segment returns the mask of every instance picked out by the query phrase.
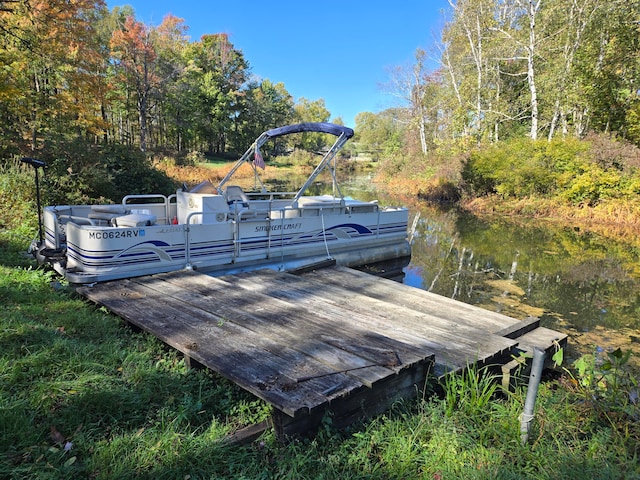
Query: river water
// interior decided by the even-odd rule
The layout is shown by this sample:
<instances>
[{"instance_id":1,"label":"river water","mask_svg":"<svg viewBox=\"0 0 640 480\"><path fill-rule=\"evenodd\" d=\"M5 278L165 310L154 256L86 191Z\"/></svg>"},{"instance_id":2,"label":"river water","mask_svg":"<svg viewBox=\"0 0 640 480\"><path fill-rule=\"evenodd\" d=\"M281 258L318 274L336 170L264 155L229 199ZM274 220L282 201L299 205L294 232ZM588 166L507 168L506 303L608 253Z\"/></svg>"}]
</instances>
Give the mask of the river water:
<instances>
[{"instance_id":1,"label":"river water","mask_svg":"<svg viewBox=\"0 0 640 480\"><path fill-rule=\"evenodd\" d=\"M409 225L412 257L402 280L406 284L521 319L531 316L539 317L543 326L567 333L570 337L566 358L570 361L581 355L598 351L632 350L631 365L640 368L640 249L638 242L615 240L574 227L552 226L541 221L478 217L452 209L445 210L425 204L416 203L410 207ZM396 198L377 195L372 191L370 179L359 177L343 184L343 194L365 200L380 198L381 204L396 205L403 202Z\"/></svg>"}]
</instances>

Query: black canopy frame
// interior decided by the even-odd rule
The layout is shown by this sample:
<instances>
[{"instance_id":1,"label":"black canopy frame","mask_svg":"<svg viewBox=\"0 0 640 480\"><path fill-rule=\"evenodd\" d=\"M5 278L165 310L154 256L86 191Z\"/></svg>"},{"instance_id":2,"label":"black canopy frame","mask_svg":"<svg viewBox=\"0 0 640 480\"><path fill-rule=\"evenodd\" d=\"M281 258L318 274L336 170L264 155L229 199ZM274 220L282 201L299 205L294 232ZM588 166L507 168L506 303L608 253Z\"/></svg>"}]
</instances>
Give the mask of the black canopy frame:
<instances>
[{"instance_id":1,"label":"black canopy frame","mask_svg":"<svg viewBox=\"0 0 640 480\"><path fill-rule=\"evenodd\" d=\"M271 139L286 135L305 132L324 133L335 135L337 139L321 160L305 183L298 191L295 195L293 201L296 202L306 191L315 180L320 173L327 167L347 141L355 134L352 128L325 122L307 122L275 128L268 130L262 133L240 158L231 170L218 184L217 189L220 193L224 193L224 185L229 181L240 166L245 163L250 163L258 180L259 180L263 190L266 189L259 178L256 163L251 161L252 154L255 155L259 150L262 145ZM344 198L337 183L334 170L330 168L334 186L338 191L341 198Z\"/></svg>"}]
</instances>

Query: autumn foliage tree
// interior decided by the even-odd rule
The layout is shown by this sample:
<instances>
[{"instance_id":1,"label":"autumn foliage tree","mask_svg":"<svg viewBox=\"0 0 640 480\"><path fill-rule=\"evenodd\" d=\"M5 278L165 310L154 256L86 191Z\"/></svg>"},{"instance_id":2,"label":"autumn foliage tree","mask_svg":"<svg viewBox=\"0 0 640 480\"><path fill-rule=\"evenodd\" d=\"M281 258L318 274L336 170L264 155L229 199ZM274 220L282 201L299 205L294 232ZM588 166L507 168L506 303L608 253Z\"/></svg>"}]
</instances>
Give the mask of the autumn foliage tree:
<instances>
[{"instance_id":1,"label":"autumn foliage tree","mask_svg":"<svg viewBox=\"0 0 640 480\"><path fill-rule=\"evenodd\" d=\"M186 35L187 28L183 20L168 14L159 26L148 26L136 20L134 11L129 7L118 7L108 10L102 0L11 0L0 2L0 130L0 156L40 151L52 142L84 141L91 145L124 144L146 152L162 149L207 151L220 154L244 150L255 134L290 121L294 118L293 100L282 83L274 85L267 79L252 79L248 63L226 34L209 34L192 43ZM251 111L261 114L253 118Z\"/></svg>"},{"instance_id":2,"label":"autumn foliage tree","mask_svg":"<svg viewBox=\"0 0 640 480\"><path fill-rule=\"evenodd\" d=\"M155 174L150 161L153 155L169 150L179 152L196 151L232 154L244 149L254 138L249 136L290 121L293 117L293 100L282 84L273 85L267 80L253 80L247 62L225 34L208 35L192 43L186 35L187 28L182 19L168 15L159 26L149 26L137 21L131 7L107 8L102 0L9 0L0 3L0 162L7 162L19 155L37 156L48 162L45 193L52 201L64 203L111 200L118 201L121 193L171 192L171 182ZM250 113L255 106L251 100L259 101L259 110L265 114L254 118Z\"/></svg>"},{"instance_id":3,"label":"autumn foliage tree","mask_svg":"<svg viewBox=\"0 0 640 480\"><path fill-rule=\"evenodd\" d=\"M46 140L58 140L71 134L80 135L92 135L104 127L96 99L104 93L104 77L100 75L105 61L97 45L93 24L105 9L103 0L77 0L73 2L62 0L26 0L12 3L0 13L0 24L2 28L0 57L4 66L0 79L0 94L4 128L0 129L5 149L29 150L34 151L42 147Z\"/></svg>"},{"instance_id":4,"label":"autumn foliage tree","mask_svg":"<svg viewBox=\"0 0 640 480\"><path fill-rule=\"evenodd\" d=\"M53 151L52 145L75 145L65 149L101 149L120 144L143 151L148 157L172 150L183 156L192 151L222 155L239 154L263 130L298 121L326 121L332 118L323 100L293 99L284 85L254 76L242 51L236 48L227 34L211 33L190 41L184 21L169 14L157 27L137 21L132 7L107 8L102 0L0 0L0 157ZM414 64L396 71L399 95L405 107L386 110L376 122L368 118L366 124L392 126L393 142L372 138L369 131L361 136L362 150L398 152L403 142L405 153L428 155L451 143L464 150L471 144L494 143L507 139L583 137L591 132L603 132L640 142L640 25L636 20L640 0L535 0L452 0L437 48L432 50L417 49ZM280 152L297 146L320 150L325 147L321 137L305 133L289 145L276 145ZM88 155L84 164L103 161L97 155Z\"/></svg>"},{"instance_id":5,"label":"autumn foliage tree","mask_svg":"<svg viewBox=\"0 0 640 480\"><path fill-rule=\"evenodd\" d=\"M140 148L143 152L147 150L146 134L147 130L147 117L152 95L159 87L160 79L157 74L156 63L158 56L152 43L150 30L143 24L137 21L132 17L128 17L122 29L114 30L111 42L111 46L117 72L123 85L135 94L138 113Z\"/></svg>"}]
</instances>

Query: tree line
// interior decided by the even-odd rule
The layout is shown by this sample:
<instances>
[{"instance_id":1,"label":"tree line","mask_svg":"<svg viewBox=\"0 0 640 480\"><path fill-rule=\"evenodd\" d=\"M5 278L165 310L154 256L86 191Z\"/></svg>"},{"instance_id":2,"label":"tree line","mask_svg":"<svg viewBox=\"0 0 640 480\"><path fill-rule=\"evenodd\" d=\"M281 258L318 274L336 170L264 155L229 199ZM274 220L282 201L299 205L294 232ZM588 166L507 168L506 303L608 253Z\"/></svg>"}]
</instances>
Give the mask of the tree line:
<instances>
[{"instance_id":1,"label":"tree line","mask_svg":"<svg viewBox=\"0 0 640 480\"><path fill-rule=\"evenodd\" d=\"M331 116L323 100L294 99L283 84L254 76L248 61L223 33L203 35L199 40L190 41L184 21L168 14L159 26L150 26L136 20L132 7L107 8L102 0L0 0L0 143L0 157L45 149L51 144L80 140L92 145L119 144L143 150L199 151L220 154L241 152L265 129L298 121L328 121ZM401 106L378 113L363 112L355 118L358 147L384 157L410 152L429 154L444 144L492 143L511 138L581 138L591 131L610 133L640 145L640 0L450 0L443 29L430 50L417 49L413 65L396 68L392 75L393 93L403 99ZM309 138L298 140L317 148L319 139Z\"/></svg>"},{"instance_id":2,"label":"tree line","mask_svg":"<svg viewBox=\"0 0 640 480\"><path fill-rule=\"evenodd\" d=\"M188 28L182 19L167 15L159 26L150 26L136 20L133 9L127 6L108 9L102 0L2 0L0 4L0 90L0 156L41 150L49 144L79 138L90 144L122 144L143 150L201 151L219 154L242 151L265 129L297 121L328 121L330 117L323 100L293 99L284 85L254 76L242 52L233 46L226 34L209 34L191 42L187 35Z\"/></svg>"},{"instance_id":3,"label":"tree line","mask_svg":"<svg viewBox=\"0 0 640 480\"><path fill-rule=\"evenodd\" d=\"M439 39L433 42L433 50L416 49L415 62L407 67L398 67L392 72L391 93L401 97L406 108L392 109L377 115L363 113L356 120L360 131L382 143L373 147L383 151L397 149L397 139L388 132L409 132L417 151L427 154L445 143L458 142L462 139L485 144L513 138L548 139L573 137L582 138L590 132L604 132L640 145L640 0L449 0L450 8Z\"/></svg>"}]
</instances>

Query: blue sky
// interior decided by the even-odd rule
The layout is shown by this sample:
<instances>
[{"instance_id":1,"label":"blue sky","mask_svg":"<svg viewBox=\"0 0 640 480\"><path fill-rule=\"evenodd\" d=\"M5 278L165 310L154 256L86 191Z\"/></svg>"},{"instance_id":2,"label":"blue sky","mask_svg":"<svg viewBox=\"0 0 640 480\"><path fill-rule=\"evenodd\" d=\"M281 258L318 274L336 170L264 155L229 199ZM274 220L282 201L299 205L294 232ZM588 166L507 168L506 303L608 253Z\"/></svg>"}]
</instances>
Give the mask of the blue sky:
<instances>
[{"instance_id":1,"label":"blue sky","mask_svg":"<svg viewBox=\"0 0 640 480\"><path fill-rule=\"evenodd\" d=\"M148 25L157 26L168 12L185 20L191 40L196 41L204 34L227 33L235 48L241 50L249 64L253 75L276 83L282 82L289 93L297 100L302 97L313 101L323 98L333 118L340 116L347 126L353 127L356 114L365 111L376 112L398 105L398 100L382 87L392 79L389 72L393 67L412 65L416 48L430 50L444 22L444 12L448 7L447 0L350 0L319 2L303 0L257 1L253 0L107 0L108 7L131 5L136 13L136 19Z\"/></svg>"}]
</instances>

